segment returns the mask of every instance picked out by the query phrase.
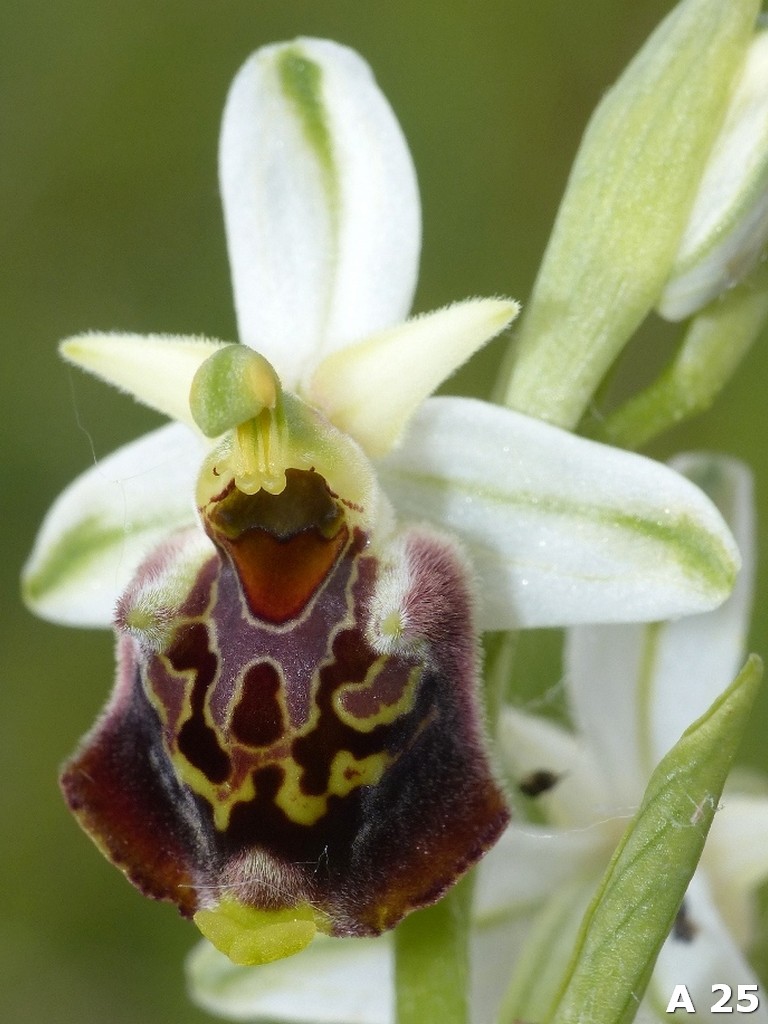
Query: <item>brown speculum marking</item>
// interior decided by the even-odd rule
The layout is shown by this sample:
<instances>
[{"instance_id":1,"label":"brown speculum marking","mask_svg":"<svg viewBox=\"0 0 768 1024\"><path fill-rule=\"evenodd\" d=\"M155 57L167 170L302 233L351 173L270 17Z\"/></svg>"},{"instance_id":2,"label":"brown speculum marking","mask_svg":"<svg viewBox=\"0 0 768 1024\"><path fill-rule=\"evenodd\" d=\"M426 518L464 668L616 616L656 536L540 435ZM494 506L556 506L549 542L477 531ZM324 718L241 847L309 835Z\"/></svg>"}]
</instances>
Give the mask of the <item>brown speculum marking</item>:
<instances>
[{"instance_id":1,"label":"brown speculum marking","mask_svg":"<svg viewBox=\"0 0 768 1024\"><path fill-rule=\"evenodd\" d=\"M256 907L279 908L310 902L327 915L334 935L374 934L392 926L409 911L433 901L493 844L508 820L507 804L488 766L478 701L477 654L464 566L448 541L414 529L403 533L416 642L384 655L371 647L368 618L382 567L365 534L318 473L288 470L283 494L244 495L230 486L204 509L204 522L219 552L201 569L162 650L146 650L130 636L123 637L119 682L107 713L63 774L63 787L73 809L101 847L145 893L176 902L185 914L213 904L223 893ZM154 836L158 853L147 863Z\"/></svg>"}]
</instances>

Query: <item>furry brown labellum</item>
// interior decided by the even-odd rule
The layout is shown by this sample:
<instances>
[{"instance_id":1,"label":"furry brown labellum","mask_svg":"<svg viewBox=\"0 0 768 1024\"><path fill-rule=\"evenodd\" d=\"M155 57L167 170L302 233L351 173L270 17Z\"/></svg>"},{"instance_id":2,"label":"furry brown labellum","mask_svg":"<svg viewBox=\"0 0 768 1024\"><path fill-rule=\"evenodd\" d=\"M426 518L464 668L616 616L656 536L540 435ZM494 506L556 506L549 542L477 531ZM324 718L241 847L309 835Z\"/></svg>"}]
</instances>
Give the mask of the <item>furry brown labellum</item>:
<instances>
[{"instance_id":1,"label":"furry brown labellum","mask_svg":"<svg viewBox=\"0 0 768 1024\"><path fill-rule=\"evenodd\" d=\"M265 922L287 911L311 917L314 927L335 935L373 935L392 927L408 912L433 902L492 845L508 821L506 801L488 765L479 704L477 650L466 564L452 541L421 528L401 529L384 544L374 544L356 511L336 495L318 471L288 469L282 492L245 494L230 481L200 511L213 547L191 531L161 546L141 568L117 609L120 661L116 689L104 715L63 773L62 785L70 806L99 847L145 895L174 902L206 931L207 912L266 911Z\"/></svg>"}]
</instances>

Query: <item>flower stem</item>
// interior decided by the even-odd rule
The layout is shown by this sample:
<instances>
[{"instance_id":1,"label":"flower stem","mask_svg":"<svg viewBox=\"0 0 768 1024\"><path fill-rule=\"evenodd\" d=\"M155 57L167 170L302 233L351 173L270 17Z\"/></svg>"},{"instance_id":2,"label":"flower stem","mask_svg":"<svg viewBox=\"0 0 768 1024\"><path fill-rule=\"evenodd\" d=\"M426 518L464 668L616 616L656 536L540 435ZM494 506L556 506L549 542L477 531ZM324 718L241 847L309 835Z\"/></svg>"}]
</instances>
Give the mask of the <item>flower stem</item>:
<instances>
[{"instance_id":1,"label":"flower stem","mask_svg":"<svg viewBox=\"0 0 768 1024\"><path fill-rule=\"evenodd\" d=\"M396 975L396 1024L466 1024L468 1017L469 952L468 939L473 882L471 874L463 879L436 905L412 914L399 925L395 933Z\"/></svg>"},{"instance_id":2,"label":"flower stem","mask_svg":"<svg viewBox=\"0 0 768 1024\"><path fill-rule=\"evenodd\" d=\"M677 423L708 408L739 366L753 343L763 332L768 315L768 265L763 264L740 285L706 308L692 320L679 351L670 365L657 380L605 419L593 432L596 439L630 448L640 447Z\"/></svg>"}]
</instances>

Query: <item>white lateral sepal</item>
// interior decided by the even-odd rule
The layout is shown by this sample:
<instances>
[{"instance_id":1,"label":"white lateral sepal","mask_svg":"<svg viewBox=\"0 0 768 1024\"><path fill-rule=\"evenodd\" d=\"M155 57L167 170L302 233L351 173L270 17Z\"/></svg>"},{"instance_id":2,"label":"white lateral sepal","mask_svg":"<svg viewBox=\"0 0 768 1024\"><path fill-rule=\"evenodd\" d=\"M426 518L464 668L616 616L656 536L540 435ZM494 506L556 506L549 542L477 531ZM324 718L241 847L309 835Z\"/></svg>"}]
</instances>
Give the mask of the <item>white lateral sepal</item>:
<instances>
[{"instance_id":1,"label":"white lateral sepal","mask_svg":"<svg viewBox=\"0 0 768 1024\"><path fill-rule=\"evenodd\" d=\"M23 589L26 602L40 616L65 625L104 627L111 626L116 602L146 555L175 529L197 523L193 497L195 480L204 452L192 433L180 424L170 424L146 435L111 454L77 478L61 493L47 514L23 573Z\"/></svg>"},{"instance_id":2,"label":"white lateral sepal","mask_svg":"<svg viewBox=\"0 0 768 1024\"><path fill-rule=\"evenodd\" d=\"M480 626L485 629L601 622L656 620L706 610L723 602L732 587L740 562L737 547L720 513L702 491L674 471L646 458L592 442L521 414L471 399L431 398L417 412L402 446L380 462L381 480L401 518L432 519L464 539L481 581Z\"/></svg>"}]
</instances>

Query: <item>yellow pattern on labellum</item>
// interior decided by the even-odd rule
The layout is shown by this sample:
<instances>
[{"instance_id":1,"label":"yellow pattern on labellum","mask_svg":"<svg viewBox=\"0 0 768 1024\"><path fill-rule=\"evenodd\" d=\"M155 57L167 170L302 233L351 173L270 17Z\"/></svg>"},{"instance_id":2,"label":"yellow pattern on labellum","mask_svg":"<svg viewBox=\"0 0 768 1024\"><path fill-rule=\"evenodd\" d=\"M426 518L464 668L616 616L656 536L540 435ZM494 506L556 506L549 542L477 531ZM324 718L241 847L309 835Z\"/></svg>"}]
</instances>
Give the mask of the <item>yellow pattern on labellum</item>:
<instances>
[{"instance_id":1,"label":"yellow pattern on labellum","mask_svg":"<svg viewBox=\"0 0 768 1024\"><path fill-rule=\"evenodd\" d=\"M396 758L383 752L369 755L359 760L350 751L340 750L334 756L330 766L328 784L324 792L316 795L306 793L303 789L304 769L295 760L286 759L280 763L285 778L275 797L275 803L293 823L305 826L313 826L327 814L329 798L333 796L344 797L359 787L373 785L380 780L385 770Z\"/></svg>"},{"instance_id":2,"label":"yellow pattern on labellum","mask_svg":"<svg viewBox=\"0 0 768 1024\"><path fill-rule=\"evenodd\" d=\"M374 664L363 682L349 684L339 689L333 696L334 710L341 721L364 734L370 732L378 726L391 723L411 710L415 702L418 685L423 674L422 666L415 666L409 674L405 684L395 698L389 702L382 699L366 714L356 713L347 706L358 692L365 698L387 665L387 656L382 656Z\"/></svg>"}]
</instances>

